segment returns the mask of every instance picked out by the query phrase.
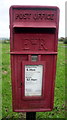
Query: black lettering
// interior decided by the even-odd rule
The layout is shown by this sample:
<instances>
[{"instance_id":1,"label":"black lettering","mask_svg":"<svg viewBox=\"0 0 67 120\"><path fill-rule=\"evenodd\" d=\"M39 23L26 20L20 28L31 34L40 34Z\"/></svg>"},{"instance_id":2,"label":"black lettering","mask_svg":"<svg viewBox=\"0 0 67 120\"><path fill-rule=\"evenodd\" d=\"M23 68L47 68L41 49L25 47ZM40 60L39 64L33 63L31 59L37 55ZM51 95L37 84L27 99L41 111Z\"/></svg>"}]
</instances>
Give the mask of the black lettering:
<instances>
[{"instance_id":1,"label":"black lettering","mask_svg":"<svg viewBox=\"0 0 67 120\"><path fill-rule=\"evenodd\" d=\"M53 20L54 18L53 19L54 15L55 14L47 14L46 17L47 20Z\"/></svg>"},{"instance_id":2,"label":"black lettering","mask_svg":"<svg viewBox=\"0 0 67 120\"><path fill-rule=\"evenodd\" d=\"M29 71L35 71L35 69L29 69Z\"/></svg>"},{"instance_id":3,"label":"black lettering","mask_svg":"<svg viewBox=\"0 0 67 120\"><path fill-rule=\"evenodd\" d=\"M31 81L37 81L37 79L31 79Z\"/></svg>"},{"instance_id":4,"label":"black lettering","mask_svg":"<svg viewBox=\"0 0 67 120\"><path fill-rule=\"evenodd\" d=\"M27 19L26 16L26 14L23 14L23 19Z\"/></svg>"},{"instance_id":5,"label":"black lettering","mask_svg":"<svg viewBox=\"0 0 67 120\"><path fill-rule=\"evenodd\" d=\"M49 13L47 16L47 20L50 20L51 19L51 15Z\"/></svg>"},{"instance_id":6,"label":"black lettering","mask_svg":"<svg viewBox=\"0 0 67 120\"><path fill-rule=\"evenodd\" d=\"M44 14L41 13L37 14L33 14L33 16L32 16L34 20L54 20L54 14ZM21 19L26 20L31 19L31 14L27 13L23 14L17 14L15 15L15 19Z\"/></svg>"},{"instance_id":7,"label":"black lettering","mask_svg":"<svg viewBox=\"0 0 67 120\"><path fill-rule=\"evenodd\" d=\"M37 20L37 14L34 14L33 19L36 20Z\"/></svg>"},{"instance_id":8,"label":"black lettering","mask_svg":"<svg viewBox=\"0 0 67 120\"><path fill-rule=\"evenodd\" d=\"M20 18L19 17L19 14L16 14L16 19Z\"/></svg>"},{"instance_id":9,"label":"black lettering","mask_svg":"<svg viewBox=\"0 0 67 120\"><path fill-rule=\"evenodd\" d=\"M24 14L16 14L16 17L14 18L19 19L30 19L31 14L26 13Z\"/></svg>"},{"instance_id":10,"label":"black lettering","mask_svg":"<svg viewBox=\"0 0 67 120\"><path fill-rule=\"evenodd\" d=\"M30 78L27 78L27 81L30 81Z\"/></svg>"},{"instance_id":11,"label":"black lettering","mask_svg":"<svg viewBox=\"0 0 67 120\"><path fill-rule=\"evenodd\" d=\"M54 18L53 19L54 15L55 14L34 14L33 17L34 20L53 20Z\"/></svg>"},{"instance_id":12,"label":"black lettering","mask_svg":"<svg viewBox=\"0 0 67 120\"><path fill-rule=\"evenodd\" d=\"M32 14L27 14L27 19L30 19L31 15Z\"/></svg>"},{"instance_id":13,"label":"black lettering","mask_svg":"<svg viewBox=\"0 0 67 120\"><path fill-rule=\"evenodd\" d=\"M51 15L51 20L54 20L54 14Z\"/></svg>"},{"instance_id":14,"label":"black lettering","mask_svg":"<svg viewBox=\"0 0 67 120\"><path fill-rule=\"evenodd\" d=\"M23 15L21 13L19 16L19 19L23 19Z\"/></svg>"},{"instance_id":15,"label":"black lettering","mask_svg":"<svg viewBox=\"0 0 67 120\"><path fill-rule=\"evenodd\" d=\"M43 14L42 17L42 19L45 19L45 16L47 15Z\"/></svg>"}]
</instances>

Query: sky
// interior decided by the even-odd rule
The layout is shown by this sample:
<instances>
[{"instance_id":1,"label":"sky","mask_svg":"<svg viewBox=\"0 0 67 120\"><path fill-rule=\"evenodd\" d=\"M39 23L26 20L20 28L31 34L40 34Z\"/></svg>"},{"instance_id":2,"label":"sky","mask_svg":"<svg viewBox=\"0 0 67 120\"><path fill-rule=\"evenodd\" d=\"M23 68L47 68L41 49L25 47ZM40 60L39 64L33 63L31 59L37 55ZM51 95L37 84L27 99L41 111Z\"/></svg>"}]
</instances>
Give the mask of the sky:
<instances>
[{"instance_id":1,"label":"sky","mask_svg":"<svg viewBox=\"0 0 67 120\"><path fill-rule=\"evenodd\" d=\"M1 37L5 37L9 38L10 36L10 34L9 23L10 25L9 20L9 9L11 5L36 5L51 6L55 6L59 7L60 11L60 15L59 26L59 32L58 37L60 38L61 37L65 37L65 1L67 0L0 0L0 39Z\"/></svg>"}]
</instances>

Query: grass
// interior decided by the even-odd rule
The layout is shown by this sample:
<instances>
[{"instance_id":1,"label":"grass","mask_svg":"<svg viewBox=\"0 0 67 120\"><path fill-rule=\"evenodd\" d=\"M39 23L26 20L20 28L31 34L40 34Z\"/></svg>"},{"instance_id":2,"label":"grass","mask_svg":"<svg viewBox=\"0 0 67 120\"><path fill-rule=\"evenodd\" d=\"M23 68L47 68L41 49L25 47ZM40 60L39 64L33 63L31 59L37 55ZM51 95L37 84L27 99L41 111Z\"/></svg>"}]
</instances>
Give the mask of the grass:
<instances>
[{"instance_id":1,"label":"grass","mask_svg":"<svg viewBox=\"0 0 67 120\"><path fill-rule=\"evenodd\" d=\"M37 120L41 120L42 119L44 120L46 118L65 118L65 66L67 63L65 63L65 58L66 60L65 55L65 44L61 43L61 45L59 42L58 49L58 55L57 68L56 79L55 90L55 94L54 107L53 111L49 112L37 112ZM5 118L2 120L6 120L8 118L10 120L10 118L14 120L15 120L16 117L17 119L23 117L24 115L24 117L26 116L21 113L18 113L12 112L12 97L11 92L12 94L11 88L11 84L10 69L10 59L9 48L10 50L9 44L7 44L3 43L2 46L2 118Z\"/></svg>"}]
</instances>

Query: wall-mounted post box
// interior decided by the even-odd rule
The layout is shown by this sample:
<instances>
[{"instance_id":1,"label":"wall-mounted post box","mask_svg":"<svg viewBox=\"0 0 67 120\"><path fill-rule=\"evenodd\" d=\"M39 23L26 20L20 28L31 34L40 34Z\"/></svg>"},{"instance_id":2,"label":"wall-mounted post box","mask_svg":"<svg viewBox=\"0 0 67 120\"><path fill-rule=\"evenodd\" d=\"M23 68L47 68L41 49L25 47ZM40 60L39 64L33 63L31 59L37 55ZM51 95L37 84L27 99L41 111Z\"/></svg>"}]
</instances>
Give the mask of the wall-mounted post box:
<instances>
[{"instance_id":1,"label":"wall-mounted post box","mask_svg":"<svg viewBox=\"0 0 67 120\"><path fill-rule=\"evenodd\" d=\"M10 11L10 46L11 62L11 66L12 86L12 95L13 107L13 111L18 112L27 112L46 111L51 111L53 107L54 97L54 88L55 82L56 66L57 50L58 38L58 34L59 14L59 10L57 7L39 6L11 6Z\"/></svg>"}]
</instances>

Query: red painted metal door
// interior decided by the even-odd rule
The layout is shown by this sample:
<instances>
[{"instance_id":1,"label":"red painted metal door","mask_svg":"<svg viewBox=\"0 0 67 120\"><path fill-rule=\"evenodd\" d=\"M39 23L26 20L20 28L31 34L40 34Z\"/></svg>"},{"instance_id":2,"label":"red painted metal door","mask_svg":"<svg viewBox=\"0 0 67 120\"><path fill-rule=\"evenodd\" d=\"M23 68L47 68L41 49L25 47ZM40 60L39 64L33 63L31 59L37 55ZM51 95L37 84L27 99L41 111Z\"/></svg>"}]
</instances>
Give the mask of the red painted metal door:
<instances>
[{"instance_id":1,"label":"red painted metal door","mask_svg":"<svg viewBox=\"0 0 67 120\"><path fill-rule=\"evenodd\" d=\"M56 7L36 6L12 6L10 9L10 48L11 60L11 64L12 88L12 92L13 110L16 112L28 112L45 111L49 111L53 109L54 95L54 91L56 68L57 50L58 38L58 34L59 14L59 9Z\"/></svg>"}]
</instances>

